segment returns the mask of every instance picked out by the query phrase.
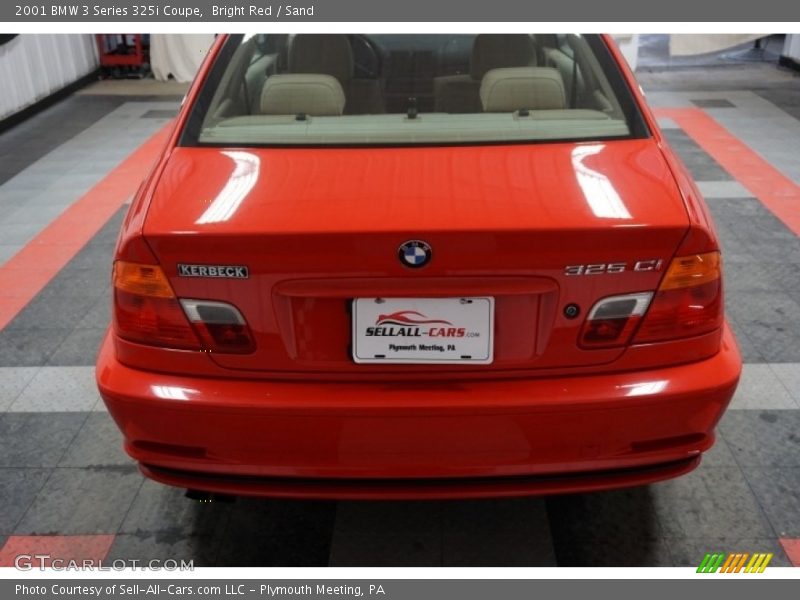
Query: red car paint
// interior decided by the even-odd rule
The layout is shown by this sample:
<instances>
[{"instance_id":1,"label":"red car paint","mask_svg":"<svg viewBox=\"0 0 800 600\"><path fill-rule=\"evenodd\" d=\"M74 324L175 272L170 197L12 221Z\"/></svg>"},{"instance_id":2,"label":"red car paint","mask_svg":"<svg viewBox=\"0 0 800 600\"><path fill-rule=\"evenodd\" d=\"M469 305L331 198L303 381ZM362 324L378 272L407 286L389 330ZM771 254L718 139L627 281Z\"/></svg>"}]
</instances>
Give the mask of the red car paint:
<instances>
[{"instance_id":1,"label":"red car paint","mask_svg":"<svg viewBox=\"0 0 800 600\"><path fill-rule=\"evenodd\" d=\"M538 494L600 489L646 483L690 471L713 442L715 426L736 388L741 364L736 342L726 325L693 337L588 350L576 343L589 308L603 297L658 290L665 269L636 271L632 267L719 248L708 212L688 173L664 141L623 58L609 38L604 38L628 83L652 134L650 138L587 143L550 143L449 147L278 149L177 147L179 135L223 39L218 40L193 85L164 154L135 198L120 235L116 259L150 264L156 259L178 297L229 302L245 316L255 342L255 353L239 354L174 349L137 343L109 331L98 358L97 375L100 392L125 437L125 448L149 477L174 485L212 491L270 496L399 498ZM355 297L491 296L495 298L495 360L489 365L358 365L350 358L350 302ZM213 280L176 276L179 263L248 265L249 278ZM435 259L424 269L408 270L397 259L397 247L408 239L423 239L435 249ZM251 186L222 220L203 219L215 206L229 201L225 189L245 161ZM624 270L596 276L569 277L564 267L625 264ZM587 179L614 191L612 195L594 195ZM572 303L582 308L579 318L567 318L563 308Z\"/></svg>"}]
</instances>

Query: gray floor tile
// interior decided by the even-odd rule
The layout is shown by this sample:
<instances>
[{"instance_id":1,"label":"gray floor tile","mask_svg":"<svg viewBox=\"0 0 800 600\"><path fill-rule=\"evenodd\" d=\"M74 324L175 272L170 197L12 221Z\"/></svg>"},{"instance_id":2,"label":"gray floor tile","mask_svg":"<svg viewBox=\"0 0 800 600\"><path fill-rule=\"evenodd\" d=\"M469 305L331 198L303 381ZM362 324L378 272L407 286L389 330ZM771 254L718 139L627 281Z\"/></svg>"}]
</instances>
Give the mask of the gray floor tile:
<instances>
[{"instance_id":1,"label":"gray floor tile","mask_svg":"<svg viewBox=\"0 0 800 600\"><path fill-rule=\"evenodd\" d=\"M668 543L674 562L674 566L698 567L706 553L722 552L726 554L744 552L749 554L758 553L774 553L768 566L777 567L783 567L792 566L785 554L779 542L773 538L749 539L725 539L669 538Z\"/></svg>"},{"instance_id":2,"label":"gray floor tile","mask_svg":"<svg viewBox=\"0 0 800 600\"><path fill-rule=\"evenodd\" d=\"M34 138L45 142L34 151L28 152L20 163L20 169L9 170L7 166L0 173L0 183L6 181L31 164L81 132L127 100L124 96L97 96L90 98L72 96L48 108L43 112L5 132L0 140L0 152L8 151L15 155L19 152L20 143Z\"/></svg>"},{"instance_id":3,"label":"gray floor tile","mask_svg":"<svg viewBox=\"0 0 800 600\"><path fill-rule=\"evenodd\" d=\"M722 419L719 429L740 466L745 467L800 467L800 410L729 410Z\"/></svg>"},{"instance_id":4,"label":"gray floor tile","mask_svg":"<svg viewBox=\"0 0 800 600\"><path fill-rule=\"evenodd\" d=\"M27 224L4 224L0 219L0 239L5 244L14 244L21 248L41 230L41 225L37 223Z\"/></svg>"},{"instance_id":5,"label":"gray floor tile","mask_svg":"<svg viewBox=\"0 0 800 600\"><path fill-rule=\"evenodd\" d=\"M440 502L411 501L365 502L357 501L339 502L336 517L336 528L351 533L425 532L434 529L440 531L443 511L445 504Z\"/></svg>"},{"instance_id":6,"label":"gray floor tile","mask_svg":"<svg viewBox=\"0 0 800 600\"><path fill-rule=\"evenodd\" d=\"M740 322L740 328L753 344L765 362L771 363L784 362L800 362L800 334L793 332L798 324L788 323L770 323L759 321Z\"/></svg>"},{"instance_id":7,"label":"gray floor tile","mask_svg":"<svg viewBox=\"0 0 800 600\"><path fill-rule=\"evenodd\" d=\"M726 307L727 312L738 322L745 324L749 322L761 322L767 324L773 324L777 327L782 327L787 331L793 331L795 323L800 323L800 302L780 290L766 290L738 291L732 294L727 298ZM797 333L800 333L800 325L798 325Z\"/></svg>"},{"instance_id":8,"label":"gray floor tile","mask_svg":"<svg viewBox=\"0 0 800 600\"><path fill-rule=\"evenodd\" d=\"M73 267L69 264L54 277L41 294L48 300L74 296L86 299L98 299L100 295L106 291L110 285L111 257L109 257L109 262L106 269L81 269ZM93 301L87 308L93 307Z\"/></svg>"},{"instance_id":9,"label":"gray floor tile","mask_svg":"<svg viewBox=\"0 0 800 600\"><path fill-rule=\"evenodd\" d=\"M47 362L47 366L91 366L95 364L100 345L106 333L106 328L83 328L77 327L50 356Z\"/></svg>"},{"instance_id":10,"label":"gray floor tile","mask_svg":"<svg viewBox=\"0 0 800 600\"><path fill-rule=\"evenodd\" d=\"M718 429L715 443L711 449L705 452L702 456L702 465L705 467L733 467L738 466L734 455L724 437Z\"/></svg>"},{"instance_id":11,"label":"gray floor tile","mask_svg":"<svg viewBox=\"0 0 800 600\"><path fill-rule=\"evenodd\" d=\"M778 379L784 386L800 407L800 363L771 363L770 368Z\"/></svg>"},{"instance_id":12,"label":"gray floor tile","mask_svg":"<svg viewBox=\"0 0 800 600\"><path fill-rule=\"evenodd\" d=\"M29 366L38 367L44 365L60 344L69 336L74 328L59 328L30 330L26 329L19 329L13 330L6 328L0 331L0 367Z\"/></svg>"},{"instance_id":13,"label":"gray floor tile","mask_svg":"<svg viewBox=\"0 0 800 600\"><path fill-rule=\"evenodd\" d=\"M791 396L786 388L776 376L768 364L744 364L739 384L730 405L731 409L796 409L800 408Z\"/></svg>"},{"instance_id":14,"label":"gray floor tile","mask_svg":"<svg viewBox=\"0 0 800 600\"><path fill-rule=\"evenodd\" d=\"M7 413L0 414L0 467L52 467L58 463L77 434L88 415L84 413Z\"/></svg>"},{"instance_id":15,"label":"gray floor tile","mask_svg":"<svg viewBox=\"0 0 800 600\"><path fill-rule=\"evenodd\" d=\"M34 206L21 206L3 215L0 220L0 224L7 226L24 226L29 228L34 227L40 229L60 215L66 207L62 205L52 205L46 206L36 205ZM40 180L45 183L45 177Z\"/></svg>"},{"instance_id":16,"label":"gray floor tile","mask_svg":"<svg viewBox=\"0 0 800 600\"><path fill-rule=\"evenodd\" d=\"M28 385L9 408L9 412L68 412L75 411L82 412L91 411L99 397L96 384L93 366L67 367L46 366L41 368Z\"/></svg>"},{"instance_id":17,"label":"gray floor tile","mask_svg":"<svg viewBox=\"0 0 800 600\"><path fill-rule=\"evenodd\" d=\"M707 200L714 198L733 198L750 197L753 195L742 184L734 180L730 181L696 181L703 197Z\"/></svg>"},{"instance_id":18,"label":"gray floor tile","mask_svg":"<svg viewBox=\"0 0 800 600\"><path fill-rule=\"evenodd\" d=\"M678 154L686 165L695 180L700 181L725 181L733 179L726 171L691 138L680 129L666 129L664 134L670 145Z\"/></svg>"},{"instance_id":19,"label":"gray floor tile","mask_svg":"<svg viewBox=\"0 0 800 600\"><path fill-rule=\"evenodd\" d=\"M640 540L634 539L621 542L617 538L607 539L597 538L589 542L576 540L557 545L557 554L558 566L565 567L652 567L673 566L673 561L667 539L660 538Z\"/></svg>"},{"instance_id":20,"label":"gray floor tile","mask_svg":"<svg viewBox=\"0 0 800 600\"><path fill-rule=\"evenodd\" d=\"M328 565L334 567L437 567L443 565L441 532L419 532L412 534L397 532L391 532L380 536L362 533L355 533L345 536L335 535L332 543Z\"/></svg>"},{"instance_id":21,"label":"gray floor tile","mask_svg":"<svg viewBox=\"0 0 800 600\"><path fill-rule=\"evenodd\" d=\"M4 264L15 255L19 251L20 247L16 244L10 244L0 243L0 265Z\"/></svg>"},{"instance_id":22,"label":"gray floor tile","mask_svg":"<svg viewBox=\"0 0 800 600\"><path fill-rule=\"evenodd\" d=\"M174 110L162 109L153 109L155 110L150 110L143 114L140 118L155 119L164 119L168 120L173 118L176 116L176 112Z\"/></svg>"},{"instance_id":23,"label":"gray floor tile","mask_svg":"<svg viewBox=\"0 0 800 600\"><path fill-rule=\"evenodd\" d=\"M698 107L701 108L736 108L735 104L726 99L702 98L704 99L691 99L690 101Z\"/></svg>"},{"instance_id":24,"label":"gray floor tile","mask_svg":"<svg viewBox=\"0 0 800 600\"><path fill-rule=\"evenodd\" d=\"M742 361L747 364L758 364L766 362L757 345L747 336L742 326L734 321L730 317L726 317L730 326L733 330L741 355Z\"/></svg>"},{"instance_id":25,"label":"gray floor tile","mask_svg":"<svg viewBox=\"0 0 800 600\"><path fill-rule=\"evenodd\" d=\"M185 490L146 480L140 489L120 529L122 533L139 534L159 534L159 539L164 542L175 543L185 537L214 537L219 538L227 524L235 504L222 502L202 503L184 498Z\"/></svg>"},{"instance_id":26,"label":"gray floor tile","mask_svg":"<svg viewBox=\"0 0 800 600\"><path fill-rule=\"evenodd\" d=\"M673 119L665 117L657 117L657 121L660 129L664 130L665 129L680 129L680 127Z\"/></svg>"},{"instance_id":27,"label":"gray floor tile","mask_svg":"<svg viewBox=\"0 0 800 600\"><path fill-rule=\"evenodd\" d=\"M99 243L93 240L88 243L75 257L73 257L64 270L76 270L93 269L106 274L110 283L110 271L114 253L114 244L105 242Z\"/></svg>"},{"instance_id":28,"label":"gray floor tile","mask_svg":"<svg viewBox=\"0 0 800 600\"><path fill-rule=\"evenodd\" d=\"M671 564L671 558L663 537L654 506L652 486L643 486L623 490L553 497L546 499L555 552L559 566L665 566Z\"/></svg>"},{"instance_id":29,"label":"gray floor tile","mask_svg":"<svg viewBox=\"0 0 800 600\"><path fill-rule=\"evenodd\" d=\"M763 514L740 470L735 467L716 467L702 466L693 472L678 478L652 486L654 511L657 516L661 530L666 538L712 538L733 539L774 537L773 531Z\"/></svg>"},{"instance_id":30,"label":"gray floor tile","mask_svg":"<svg viewBox=\"0 0 800 600\"><path fill-rule=\"evenodd\" d=\"M726 306L731 306L735 308L746 303L750 295L746 292L755 292L760 295L769 292L782 291L779 278L775 276L760 263L754 262L727 262L723 255L723 268ZM744 312L744 319L748 319L752 316ZM740 294L744 298L741 303L739 298Z\"/></svg>"},{"instance_id":31,"label":"gray floor tile","mask_svg":"<svg viewBox=\"0 0 800 600\"><path fill-rule=\"evenodd\" d=\"M66 535L89 534L112 534L117 532L142 482L143 478L135 468L121 467L106 468L56 468L17 527L15 533L22 535Z\"/></svg>"},{"instance_id":32,"label":"gray floor tile","mask_svg":"<svg viewBox=\"0 0 800 600\"><path fill-rule=\"evenodd\" d=\"M92 412L88 416L77 434L58 464L59 467L92 467L115 466L135 466L134 462L124 451L122 445L122 435L116 424L107 412Z\"/></svg>"},{"instance_id":33,"label":"gray floor tile","mask_svg":"<svg viewBox=\"0 0 800 600\"><path fill-rule=\"evenodd\" d=\"M89 311L99 296L55 295L48 294L47 287L16 315L3 331L3 335L7 332L23 331L30 335L36 335L39 330L63 329L71 331Z\"/></svg>"},{"instance_id":34,"label":"gray floor tile","mask_svg":"<svg viewBox=\"0 0 800 600\"><path fill-rule=\"evenodd\" d=\"M0 534L12 534L16 525L29 507L49 476L51 471L43 468L0 468L0 507Z\"/></svg>"},{"instance_id":35,"label":"gray floor tile","mask_svg":"<svg viewBox=\"0 0 800 600\"><path fill-rule=\"evenodd\" d=\"M218 566L324 566L328 564L336 507L335 502L239 499L234 506L217 561Z\"/></svg>"},{"instance_id":36,"label":"gray floor tile","mask_svg":"<svg viewBox=\"0 0 800 600\"><path fill-rule=\"evenodd\" d=\"M194 568L214 566L221 542L221 538L208 536L177 536L167 533L144 533L126 534L117 534L106 558L107 564L116 560L136 560L147 566L152 561L157 561L156 565L163 565L165 561L191 562Z\"/></svg>"},{"instance_id":37,"label":"gray floor tile","mask_svg":"<svg viewBox=\"0 0 800 600\"><path fill-rule=\"evenodd\" d=\"M556 566L556 559L544 498L526 498L522 499L455 501L445 503L442 508L442 562L444 566Z\"/></svg>"},{"instance_id":38,"label":"gray floor tile","mask_svg":"<svg viewBox=\"0 0 800 600\"><path fill-rule=\"evenodd\" d=\"M754 89L753 91L792 116L796 119L800 120L800 90L794 89L787 89L783 88L775 89L768 88L766 89Z\"/></svg>"},{"instance_id":39,"label":"gray floor tile","mask_svg":"<svg viewBox=\"0 0 800 600\"><path fill-rule=\"evenodd\" d=\"M764 512L772 525L778 537L800 538L800 468L746 467L743 471Z\"/></svg>"},{"instance_id":40,"label":"gray floor tile","mask_svg":"<svg viewBox=\"0 0 800 600\"><path fill-rule=\"evenodd\" d=\"M368 567L385 566L441 566L443 562L443 515L449 503L414 501L393 501L389 502L342 502L338 505L330 552L330 566Z\"/></svg>"},{"instance_id":41,"label":"gray floor tile","mask_svg":"<svg viewBox=\"0 0 800 600\"><path fill-rule=\"evenodd\" d=\"M29 383L37 372L40 367L0 367L0 412L4 412L18 396Z\"/></svg>"},{"instance_id":42,"label":"gray floor tile","mask_svg":"<svg viewBox=\"0 0 800 600\"><path fill-rule=\"evenodd\" d=\"M627 540L658 540L663 534L654 507L654 497L655 489L651 486L641 486L627 489L593 493L558 496L547 498L547 508L553 537L557 550L560 544L576 540L588 542L596 539L623 542Z\"/></svg>"},{"instance_id":43,"label":"gray floor tile","mask_svg":"<svg viewBox=\"0 0 800 600\"><path fill-rule=\"evenodd\" d=\"M105 329L109 326L111 319L112 300L110 286L109 286L93 305L77 326L78 329Z\"/></svg>"}]
</instances>

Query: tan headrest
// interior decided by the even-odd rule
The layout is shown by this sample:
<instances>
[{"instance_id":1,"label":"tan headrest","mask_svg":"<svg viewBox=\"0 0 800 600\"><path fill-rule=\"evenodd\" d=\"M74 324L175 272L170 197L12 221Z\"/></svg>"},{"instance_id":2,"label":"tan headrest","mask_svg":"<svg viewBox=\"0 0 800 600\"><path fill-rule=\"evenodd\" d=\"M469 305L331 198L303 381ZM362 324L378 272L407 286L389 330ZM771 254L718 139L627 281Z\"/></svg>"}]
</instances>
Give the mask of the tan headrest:
<instances>
[{"instance_id":1,"label":"tan headrest","mask_svg":"<svg viewBox=\"0 0 800 600\"><path fill-rule=\"evenodd\" d=\"M482 80L480 90L480 97L484 112L512 112L522 109L535 110L566 109L566 98L562 77L557 69L542 67L497 68L489 71Z\"/></svg>"},{"instance_id":2,"label":"tan headrest","mask_svg":"<svg viewBox=\"0 0 800 600\"><path fill-rule=\"evenodd\" d=\"M530 36L523 34L478 34L474 40L470 65L470 73L473 79L481 80L488 71L498 68L530 66L534 60L535 50Z\"/></svg>"},{"instance_id":3,"label":"tan headrest","mask_svg":"<svg viewBox=\"0 0 800 600\"><path fill-rule=\"evenodd\" d=\"M345 104L345 95L341 85L336 78L330 75L318 74L277 74L268 77L262 90L260 107L262 114L268 115L305 114L313 116L337 116L342 114Z\"/></svg>"},{"instance_id":4,"label":"tan headrest","mask_svg":"<svg viewBox=\"0 0 800 600\"><path fill-rule=\"evenodd\" d=\"M288 59L288 72L295 73L327 74L335 77L344 85L352 78L354 61L351 46L347 35L341 34L299 34L292 37L290 45Z\"/></svg>"}]
</instances>

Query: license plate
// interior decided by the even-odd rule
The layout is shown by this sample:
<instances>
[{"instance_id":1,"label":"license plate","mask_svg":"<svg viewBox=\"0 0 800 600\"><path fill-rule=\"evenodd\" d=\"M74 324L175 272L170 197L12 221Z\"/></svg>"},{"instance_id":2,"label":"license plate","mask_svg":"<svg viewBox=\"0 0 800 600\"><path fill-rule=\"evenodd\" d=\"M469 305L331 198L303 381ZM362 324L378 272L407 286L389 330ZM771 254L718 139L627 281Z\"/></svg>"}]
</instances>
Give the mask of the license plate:
<instances>
[{"instance_id":1,"label":"license plate","mask_svg":"<svg viewBox=\"0 0 800 600\"><path fill-rule=\"evenodd\" d=\"M449 364L490 364L493 358L494 297L454 297L450 298L360 298L353 301L353 358L356 363Z\"/></svg>"}]
</instances>

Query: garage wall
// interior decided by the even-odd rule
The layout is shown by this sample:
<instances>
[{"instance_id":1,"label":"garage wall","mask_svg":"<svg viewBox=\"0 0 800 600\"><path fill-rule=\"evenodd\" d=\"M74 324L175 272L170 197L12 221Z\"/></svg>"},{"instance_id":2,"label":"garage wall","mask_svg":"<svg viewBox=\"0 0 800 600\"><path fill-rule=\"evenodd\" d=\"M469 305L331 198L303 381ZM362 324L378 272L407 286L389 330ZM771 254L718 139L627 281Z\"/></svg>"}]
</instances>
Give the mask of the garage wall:
<instances>
[{"instance_id":1,"label":"garage wall","mask_svg":"<svg viewBox=\"0 0 800 600\"><path fill-rule=\"evenodd\" d=\"M787 34L785 40L783 51L783 56L790 58L799 63L800 63L800 34Z\"/></svg>"},{"instance_id":2,"label":"garage wall","mask_svg":"<svg viewBox=\"0 0 800 600\"><path fill-rule=\"evenodd\" d=\"M0 47L0 79L3 91L0 95L0 120L9 116L61 89L97 68L98 58L93 35L36 34L21 34Z\"/></svg>"},{"instance_id":3,"label":"garage wall","mask_svg":"<svg viewBox=\"0 0 800 600\"><path fill-rule=\"evenodd\" d=\"M629 64L630 68L635 71L638 61L638 56L639 34L613 34L612 36Z\"/></svg>"}]
</instances>

